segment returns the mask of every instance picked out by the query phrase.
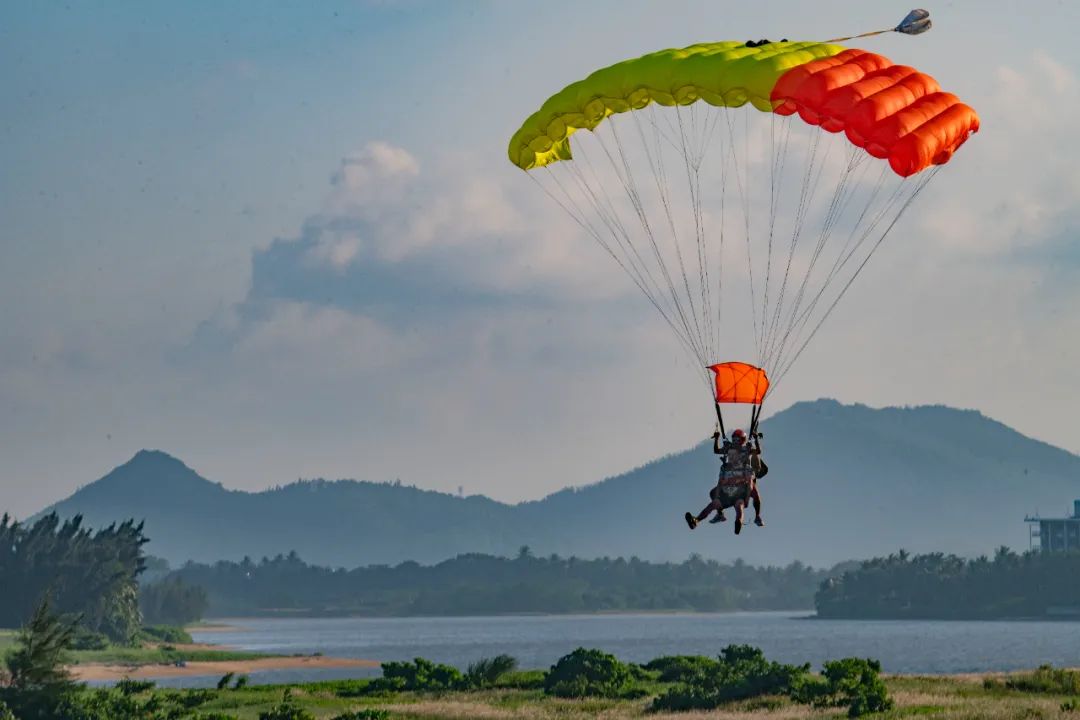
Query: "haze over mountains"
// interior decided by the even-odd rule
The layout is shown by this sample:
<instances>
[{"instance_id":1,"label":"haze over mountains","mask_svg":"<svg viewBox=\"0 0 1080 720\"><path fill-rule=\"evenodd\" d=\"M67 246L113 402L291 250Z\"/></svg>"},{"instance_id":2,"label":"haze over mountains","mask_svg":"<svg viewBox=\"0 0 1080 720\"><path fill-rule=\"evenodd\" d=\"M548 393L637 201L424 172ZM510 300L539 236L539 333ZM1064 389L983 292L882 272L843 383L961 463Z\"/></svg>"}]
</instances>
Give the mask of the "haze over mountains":
<instances>
[{"instance_id":1,"label":"haze over mountains","mask_svg":"<svg viewBox=\"0 0 1080 720\"><path fill-rule=\"evenodd\" d=\"M763 423L770 475L761 481L767 528L748 527L740 537L733 536L731 522L687 530L681 514L703 507L718 465L709 442L584 488L564 490L537 501L508 505L480 496L462 497L393 484L350 481L309 481L256 493L232 491L205 479L165 452L142 451L123 465L48 509L67 517L81 512L92 527L131 517L145 520L149 552L173 563L269 556L294 550L307 562L346 567L413 560L426 564L469 552L510 555L526 544L537 554L638 557L650 560L683 560L692 552L730 562L738 557L755 564L786 564L794 559L820 566L907 549L914 552L940 551L972 556L987 553L1004 544L1021 551L1029 546L1024 514L1061 515L1080 493L1080 457L1024 436L978 413L937 406L877 409L822 400L798 403Z\"/></svg>"}]
</instances>

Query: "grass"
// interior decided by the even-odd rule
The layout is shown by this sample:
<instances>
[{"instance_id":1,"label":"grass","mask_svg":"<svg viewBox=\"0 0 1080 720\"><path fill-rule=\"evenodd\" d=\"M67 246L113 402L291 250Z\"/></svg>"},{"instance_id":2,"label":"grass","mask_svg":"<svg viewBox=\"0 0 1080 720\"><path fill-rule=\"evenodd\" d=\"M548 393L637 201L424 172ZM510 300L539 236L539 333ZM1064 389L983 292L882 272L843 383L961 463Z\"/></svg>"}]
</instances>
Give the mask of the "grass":
<instances>
[{"instance_id":1,"label":"grass","mask_svg":"<svg viewBox=\"0 0 1080 720\"><path fill-rule=\"evenodd\" d=\"M371 698L357 694L365 681L347 680L292 685L260 686L214 692L211 700L199 707L199 713L222 712L244 720L257 720L260 713L279 703L287 686L296 702L322 720L368 707L388 708L395 720L455 720L459 719L494 720L582 720L586 718L667 720L736 719L756 720L839 719L846 717L842 710L813 710L782 697L755 698L734 703L714 711L681 713L647 713L650 697L637 700L565 699L546 697L538 690L498 689L467 692L422 693L406 692ZM1041 691L1007 689L1004 682L1021 680L1033 673L986 676L994 681L984 686L984 676L891 676L884 679L897 706L893 711L872 717L890 720L905 718L931 718L943 720L999 720L1029 718L1080 720L1080 712L1062 708L1074 697L1051 688Z\"/></svg>"},{"instance_id":2,"label":"grass","mask_svg":"<svg viewBox=\"0 0 1080 720\"><path fill-rule=\"evenodd\" d=\"M113 646L100 650L71 651L70 655L74 664L144 665L169 664L181 661L244 661L274 656L261 653L209 649L205 648L187 648L165 645L146 644L140 647Z\"/></svg>"},{"instance_id":3,"label":"grass","mask_svg":"<svg viewBox=\"0 0 1080 720\"><path fill-rule=\"evenodd\" d=\"M73 664L147 665L170 664L180 661L244 661L276 656L270 654L215 649L203 647L189 647L153 642L146 642L138 646L111 645L102 650L75 650L68 653ZM17 630L0 629L0 661L16 644Z\"/></svg>"}]
</instances>

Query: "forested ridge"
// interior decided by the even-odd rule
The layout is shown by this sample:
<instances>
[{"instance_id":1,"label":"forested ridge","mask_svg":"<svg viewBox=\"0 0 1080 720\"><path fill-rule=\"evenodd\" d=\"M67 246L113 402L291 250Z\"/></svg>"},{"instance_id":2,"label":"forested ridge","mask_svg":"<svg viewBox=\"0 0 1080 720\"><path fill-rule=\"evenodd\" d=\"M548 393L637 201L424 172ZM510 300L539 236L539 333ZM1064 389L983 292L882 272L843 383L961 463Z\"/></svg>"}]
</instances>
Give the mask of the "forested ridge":
<instances>
[{"instance_id":1,"label":"forested ridge","mask_svg":"<svg viewBox=\"0 0 1080 720\"><path fill-rule=\"evenodd\" d=\"M168 577L207 589L210 615L280 611L382 615L467 615L540 612L547 613L689 610L696 611L810 609L816 589L828 573L796 562L784 567L754 567L738 561L728 565L694 556L681 563L649 563L636 558L603 558L589 560L558 556L536 557L525 547L513 558L469 553L428 567L411 561L394 566L370 566L350 570L325 568L304 562L296 553L254 561L246 557L242 562L223 561L210 565L189 563Z\"/></svg>"},{"instance_id":2,"label":"forested ridge","mask_svg":"<svg viewBox=\"0 0 1080 720\"><path fill-rule=\"evenodd\" d=\"M856 568L824 581L815 598L818 616L828 618L903 619L998 619L1067 615L1080 616L1080 553L1043 553L1035 551L1018 554L1002 546L992 557L982 556L972 559L939 553L912 555L904 551L863 562Z\"/></svg>"}]
</instances>

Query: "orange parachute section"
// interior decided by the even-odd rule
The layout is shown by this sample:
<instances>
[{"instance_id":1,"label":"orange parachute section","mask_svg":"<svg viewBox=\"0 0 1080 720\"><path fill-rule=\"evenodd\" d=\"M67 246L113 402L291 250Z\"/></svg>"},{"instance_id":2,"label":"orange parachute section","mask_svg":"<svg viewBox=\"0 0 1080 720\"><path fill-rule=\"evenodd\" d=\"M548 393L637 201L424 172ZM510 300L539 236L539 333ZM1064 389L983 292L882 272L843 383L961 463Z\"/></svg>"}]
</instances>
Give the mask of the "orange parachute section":
<instances>
[{"instance_id":1,"label":"orange parachute section","mask_svg":"<svg viewBox=\"0 0 1080 720\"><path fill-rule=\"evenodd\" d=\"M896 65L883 56L857 49L848 49L836 55L807 62L784 73L777 81L771 93L775 113L782 115L798 114L806 122L833 133L844 132L851 142L875 157L888 160L893 171L905 178L932 166L944 164L979 126L979 118L975 111L950 93L943 92L933 78L908 66Z\"/></svg>"},{"instance_id":2,"label":"orange parachute section","mask_svg":"<svg viewBox=\"0 0 1080 720\"><path fill-rule=\"evenodd\" d=\"M769 389L769 381L764 370L750 364L739 362L728 362L707 367L715 374L715 399L717 403L740 403L760 405Z\"/></svg>"}]
</instances>

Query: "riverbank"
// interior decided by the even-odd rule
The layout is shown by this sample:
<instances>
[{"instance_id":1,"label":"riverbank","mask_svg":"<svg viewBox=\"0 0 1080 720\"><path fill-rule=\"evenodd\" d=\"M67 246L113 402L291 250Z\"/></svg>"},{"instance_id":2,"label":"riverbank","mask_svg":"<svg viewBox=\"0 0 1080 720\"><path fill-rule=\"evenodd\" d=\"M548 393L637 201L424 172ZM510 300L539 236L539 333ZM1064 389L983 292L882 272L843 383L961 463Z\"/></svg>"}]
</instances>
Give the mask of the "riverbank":
<instances>
[{"instance_id":1,"label":"riverbank","mask_svg":"<svg viewBox=\"0 0 1080 720\"><path fill-rule=\"evenodd\" d=\"M90 663L73 665L68 668L76 680L92 682L114 682L125 678L136 679L161 679L181 677L221 676L231 672L238 675L262 671L287 670L307 670L380 667L378 662L369 660L315 656L268 656L256 659L238 660L205 660L166 664L159 663L145 664L120 664Z\"/></svg>"}]
</instances>

